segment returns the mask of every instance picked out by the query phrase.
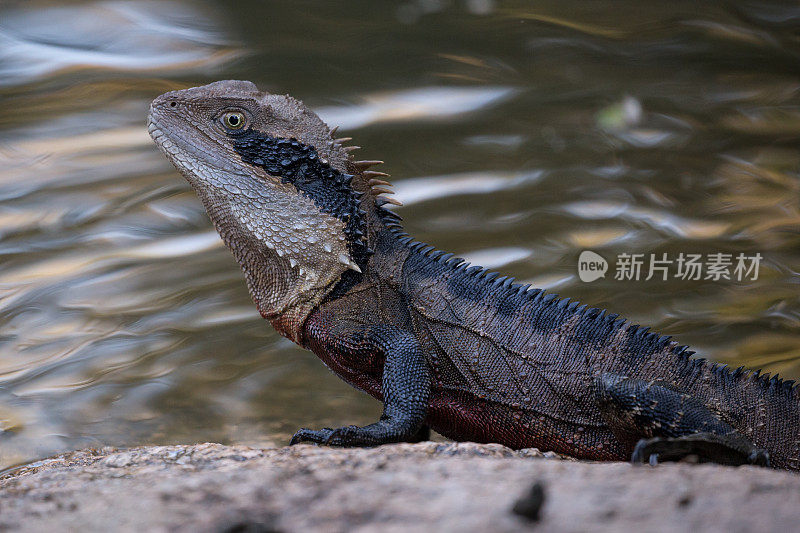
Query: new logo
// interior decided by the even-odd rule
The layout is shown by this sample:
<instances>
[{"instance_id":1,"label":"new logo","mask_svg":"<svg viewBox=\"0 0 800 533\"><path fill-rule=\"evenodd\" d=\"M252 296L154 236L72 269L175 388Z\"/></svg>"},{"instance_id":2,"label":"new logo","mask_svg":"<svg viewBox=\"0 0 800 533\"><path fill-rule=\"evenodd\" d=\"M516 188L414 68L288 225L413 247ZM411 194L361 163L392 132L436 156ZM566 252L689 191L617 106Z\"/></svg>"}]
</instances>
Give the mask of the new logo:
<instances>
[{"instance_id":1,"label":"new logo","mask_svg":"<svg viewBox=\"0 0 800 533\"><path fill-rule=\"evenodd\" d=\"M608 262L602 256L592 251L586 250L580 253L578 261L578 275L582 282L592 282L604 276L608 269Z\"/></svg>"}]
</instances>

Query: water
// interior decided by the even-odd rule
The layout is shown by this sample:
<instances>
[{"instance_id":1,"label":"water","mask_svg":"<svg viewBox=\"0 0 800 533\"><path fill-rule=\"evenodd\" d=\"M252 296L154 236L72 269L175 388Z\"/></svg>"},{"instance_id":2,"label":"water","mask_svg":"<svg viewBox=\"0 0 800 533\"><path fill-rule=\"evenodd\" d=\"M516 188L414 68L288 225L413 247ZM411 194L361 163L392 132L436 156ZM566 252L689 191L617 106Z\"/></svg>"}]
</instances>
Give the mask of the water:
<instances>
[{"instance_id":1,"label":"water","mask_svg":"<svg viewBox=\"0 0 800 533\"><path fill-rule=\"evenodd\" d=\"M0 13L0 467L83 446L210 441L280 444L300 425L316 427L373 421L381 406L332 376L315 357L278 336L254 311L238 268L215 234L198 200L150 141L143 124L150 99L165 91L227 78L250 79L264 89L300 97L362 146L361 158L385 160L395 182L408 231L423 240L530 283L610 309L676 337L712 359L800 378L800 276L800 9L790 4L689 2L428 2L350 2L345 9L307 2L69 2L59 7L45 1L5 2ZM613 262L618 254L741 253L763 255L758 280L615 280L613 263L605 278L586 284L577 279L577 255L588 248Z\"/></svg>"}]
</instances>

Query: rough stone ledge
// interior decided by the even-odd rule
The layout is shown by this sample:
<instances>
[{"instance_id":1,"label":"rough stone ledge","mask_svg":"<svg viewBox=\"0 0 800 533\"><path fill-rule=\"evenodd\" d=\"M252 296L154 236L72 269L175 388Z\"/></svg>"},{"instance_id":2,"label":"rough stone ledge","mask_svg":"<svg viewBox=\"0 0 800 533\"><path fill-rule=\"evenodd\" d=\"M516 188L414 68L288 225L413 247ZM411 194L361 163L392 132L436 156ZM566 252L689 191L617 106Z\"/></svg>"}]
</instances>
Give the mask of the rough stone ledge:
<instances>
[{"instance_id":1,"label":"rough stone ledge","mask_svg":"<svg viewBox=\"0 0 800 533\"><path fill-rule=\"evenodd\" d=\"M800 525L800 475L752 467L675 464L635 467L625 463L592 463L562 460L535 450L514 451L499 445L427 442L384 446L371 449L333 449L305 445L274 449L208 444L76 451L19 468L0 478L0 531L207 531L212 532L320 530L329 531L518 531L530 528L540 531L788 531ZM545 501L540 522L531 523L509 512L514 503L537 480L545 487Z\"/></svg>"}]
</instances>

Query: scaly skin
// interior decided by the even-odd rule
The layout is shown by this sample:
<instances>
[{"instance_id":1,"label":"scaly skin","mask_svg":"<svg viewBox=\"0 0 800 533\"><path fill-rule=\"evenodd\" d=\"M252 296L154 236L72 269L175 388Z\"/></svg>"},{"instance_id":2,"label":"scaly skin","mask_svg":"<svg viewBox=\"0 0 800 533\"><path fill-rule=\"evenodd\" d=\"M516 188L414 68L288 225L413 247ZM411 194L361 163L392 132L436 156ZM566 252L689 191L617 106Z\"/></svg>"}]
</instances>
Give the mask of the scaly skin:
<instances>
[{"instance_id":1,"label":"scaly skin","mask_svg":"<svg viewBox=\"0 0 800 533\"><path fill-rule=\"evenodd\" d=\"M279 332L315 353L339 377L385 403L380 421L363 427L297 431L292 441L344 446L363 446L426 439L429 427L452 439L502 443L514 448L534 447L588 459L649 461L678 459L689 455L726 464L751 463L800 470L800 404L794 383L709 363L675 342L605 312L526 287L414 241L402 231L399 217L383 207L391 202L382 173L366 170L377 161L354 161L326 124L291 97L262 93L250 82L225 81L159 96L151 106L149 129L156 143L196 190L221 236L240 264L257 307Z\"/></svg>"}]
</instances>

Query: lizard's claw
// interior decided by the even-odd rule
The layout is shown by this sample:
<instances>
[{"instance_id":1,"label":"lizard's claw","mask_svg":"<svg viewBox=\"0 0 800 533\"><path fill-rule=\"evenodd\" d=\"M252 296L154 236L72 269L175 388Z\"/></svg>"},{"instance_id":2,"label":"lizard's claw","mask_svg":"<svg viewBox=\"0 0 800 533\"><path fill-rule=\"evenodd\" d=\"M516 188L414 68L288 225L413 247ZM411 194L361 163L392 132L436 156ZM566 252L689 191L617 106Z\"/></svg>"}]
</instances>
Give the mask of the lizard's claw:
<instances>
[{"instance_id":1,"label":"lizard's claw","mask_svg":"<svg viewBox=\"0 0 800 533\"><path fill-rule=\"evenodd\" d=\"M351 436L363 429L357 426L351 425L334 429L328 428L324 428L320 430L312 430L305 428L298 430L291 439L290 445L296 444L304 442L308 442L330 446L342 446L353 445Z\"/></svg>"},{"instance_id":2,"label":"lizard's claw","mask_svg":"<svg viewBox=\"0 0 800 533\"><path fill-rule=\"evenodd\" d=\"M324 428L320 430L313 430L306 428L301 428L291 438L289 445L293 445L308 442L318 444L326 444L334 430L330 428Z\"/></svg>"},{"instance_id":3,"label":"lizard's claw","mask_svg":"<svg viewBox=\"0 0 800 533\"><path fill-rule=\"evenodd\" d=\"M683 447L684 442L679 439L671 439L657 437L649 439L643 439L639 440L635 447L630 461L635 465L640 464L648 464L652 467L656 467L663 461L676 461L692 457L692 451Z\"/></svg>"},{"instance_id":4,"label":"lizard's claw","mask_svg":"<svg viewBox=\"0 0 800 533\"><path fill-rule=\"evenodd\" d=\"M635 464L641 464L648 463L652 466L656 466L658 461L658 454L652 454L648 453L647 449L649 442L645 439L638 440L631 457L631 463Z\"/></svg>"},{"instance_id":5,"label":"lizard's claw","mask_svg":"<svg viewBox=\"0 0 800 533\"><path fill-rule=\"evenodd\" d=\"M766 450L756 449L748 456L748 462L754 465L766 467L770 467L771 466L769 454Z\"/></svg>"}]
</instances>

